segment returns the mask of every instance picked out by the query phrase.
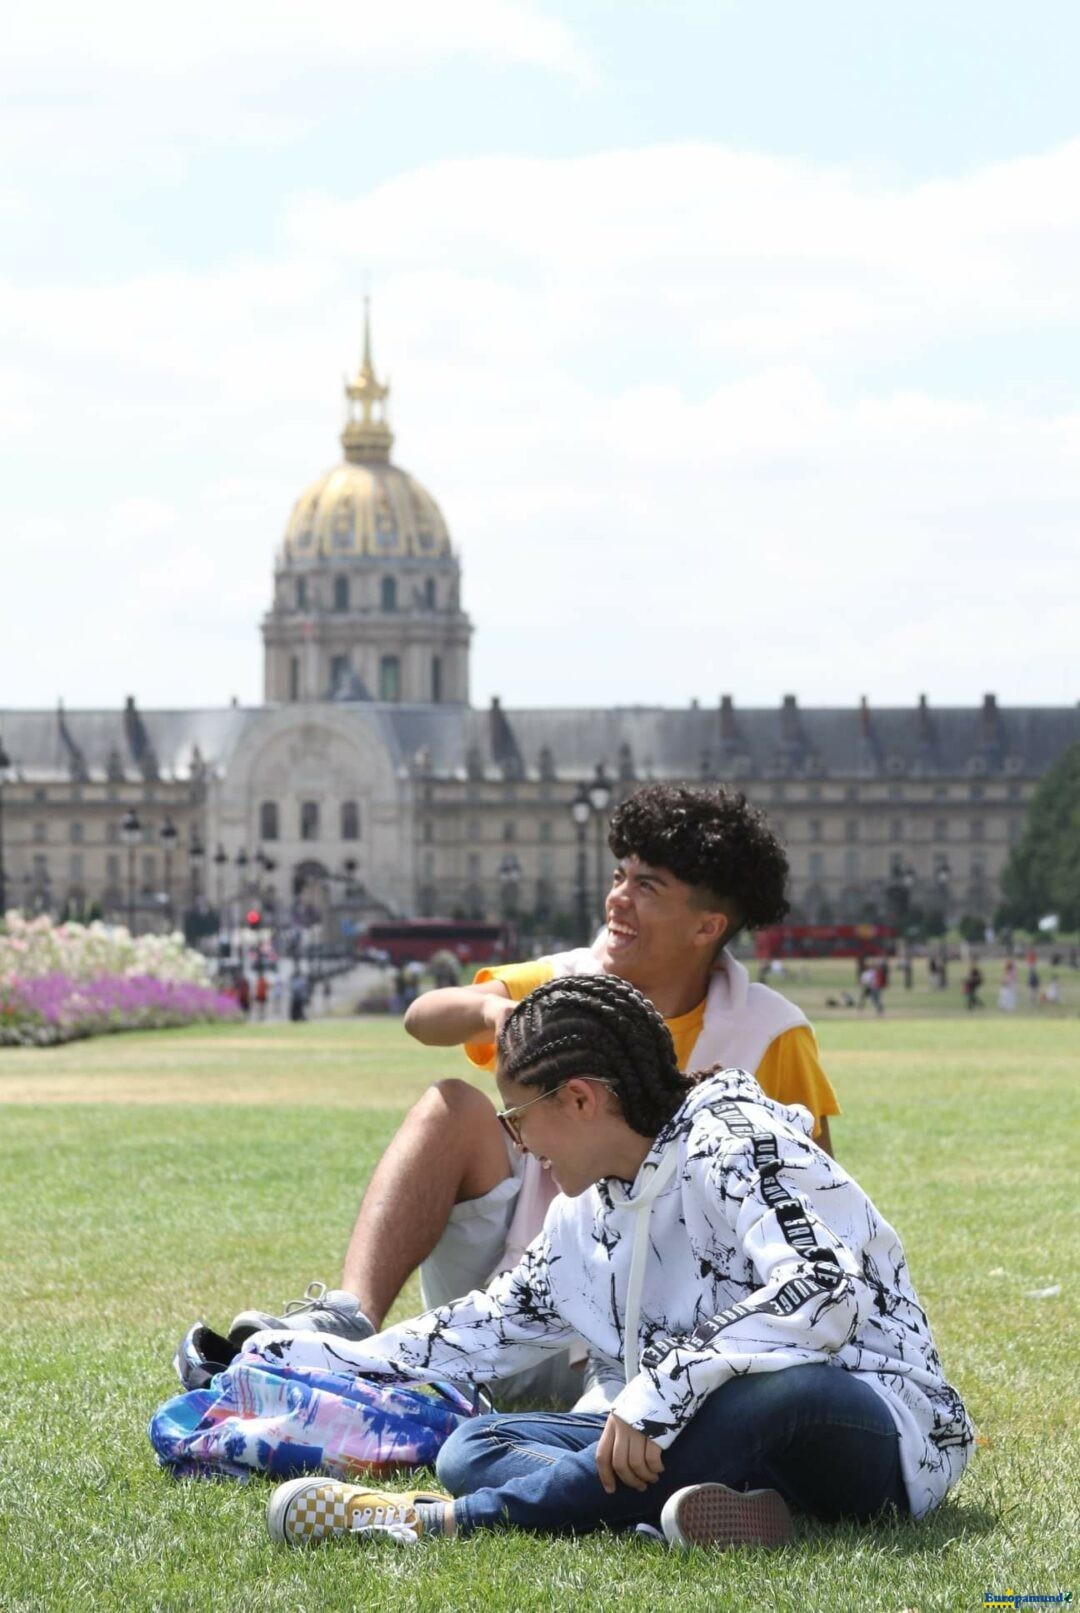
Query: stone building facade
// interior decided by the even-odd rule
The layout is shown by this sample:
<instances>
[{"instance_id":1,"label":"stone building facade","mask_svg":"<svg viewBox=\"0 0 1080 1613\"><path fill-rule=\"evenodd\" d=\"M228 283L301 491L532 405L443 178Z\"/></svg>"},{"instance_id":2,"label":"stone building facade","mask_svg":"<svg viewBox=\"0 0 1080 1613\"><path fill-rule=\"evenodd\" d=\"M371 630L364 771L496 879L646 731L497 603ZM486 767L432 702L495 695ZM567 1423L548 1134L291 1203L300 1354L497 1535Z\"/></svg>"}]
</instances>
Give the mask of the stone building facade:
<instances>
[{"instance_id":1,"label":"stone building facade","mask_svg":"<svg viewBox=\"0 0 1080 1613\"><path fill-rule=\"evenodd\" d=\"M107 913L159 928L193 905L230 908L255 899L284 918L297 901L321 908L330 928L379 913L511 917L545 931L573 929L584 893L591 918L607 875L600 818L579 827L569 806L602 768L615 800L645 780L723 781L764 806L789 845L795 913L808 920L893 918L913 908L992 917L1000 896L999 877L1040 776L1068 744L1080 739L1080 709L1002 707L991 693L975 708L936 708L923 696L906 708L801 708L792 694L772 708L741 708L730 695L688 708L473 709L469 704L470 621L460 605L460 563L435 499L390 460L393 439L366 332L362 364L347 390L342 460L297 499L275 562L271 606L263 621L265 704L255 708L142 712L131 698L120 711L0 709L3 776L0 835L7 903L31 909L101 906Z\"/></svg>"}]
</instances>

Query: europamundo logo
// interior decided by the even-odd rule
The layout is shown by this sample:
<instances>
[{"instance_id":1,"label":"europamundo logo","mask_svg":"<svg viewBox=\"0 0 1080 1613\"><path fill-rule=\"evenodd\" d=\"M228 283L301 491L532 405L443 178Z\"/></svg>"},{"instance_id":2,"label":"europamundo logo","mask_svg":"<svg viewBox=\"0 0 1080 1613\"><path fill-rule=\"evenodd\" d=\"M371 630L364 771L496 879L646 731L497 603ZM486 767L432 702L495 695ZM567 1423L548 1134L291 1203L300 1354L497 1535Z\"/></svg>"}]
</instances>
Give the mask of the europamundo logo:
<instances>
[{"instance_id":1,"label":"europamundo logo","mask_svg":"<svg viewBox=\"0 0 1080 1613\"><path fill-rule=\"evenodd\" d=\"M1008 1588L1004 1593L993 1593L988 1591L984 1593L984 1607L1000 1607L1018 1609L1022 1606L1033 1605L1073 1605L1073 1594L1070 1590L1049 1594L1018 1593Z\"/></svg>"}]
</instances>

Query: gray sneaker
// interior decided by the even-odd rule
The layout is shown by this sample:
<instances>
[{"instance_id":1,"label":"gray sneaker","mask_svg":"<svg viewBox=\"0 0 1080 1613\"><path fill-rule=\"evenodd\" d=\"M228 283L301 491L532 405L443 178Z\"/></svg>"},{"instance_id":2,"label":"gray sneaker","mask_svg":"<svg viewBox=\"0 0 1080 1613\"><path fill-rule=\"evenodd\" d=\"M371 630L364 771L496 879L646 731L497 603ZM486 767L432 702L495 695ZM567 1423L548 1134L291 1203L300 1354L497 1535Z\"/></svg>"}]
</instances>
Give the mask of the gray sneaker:
<instances>
[{"instance_id":1,"label":"gray sneaker","mask_svg":"<svg viewBox=\"0 0 1080 1613\"><path fill-rule=\"evenodd\" d=\"M329 1290L322 1282L310 1282L302 1299L288 1302L279 1316L252 1309L241 1312L234 1318L229 1330L228 1339L239 1347L254 1333L264 1330L316 1331L359 1342L375 1334L375 1327L361 1309L357 1296L347 1290Z\"/></svg>"}]
</instances>

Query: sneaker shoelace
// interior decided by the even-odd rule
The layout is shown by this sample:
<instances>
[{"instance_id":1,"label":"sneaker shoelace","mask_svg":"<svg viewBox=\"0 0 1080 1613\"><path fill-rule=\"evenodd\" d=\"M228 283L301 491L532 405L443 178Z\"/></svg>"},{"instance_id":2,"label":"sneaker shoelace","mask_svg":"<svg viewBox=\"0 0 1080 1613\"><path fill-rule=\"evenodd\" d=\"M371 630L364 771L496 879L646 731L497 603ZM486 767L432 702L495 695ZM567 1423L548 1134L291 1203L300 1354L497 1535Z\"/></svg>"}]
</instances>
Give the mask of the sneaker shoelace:
<instances>
[{"instance_id":1,"label":"sneaker shoelace","mask_svg":"<svg viewBox=\"0 0 1080 1613\"><path fill-rule=\"evenodd\" d=\"M419 1533L414 1519L410 1521L408 1510L393 1505L373 1507L368 1506L355 1511L350 1522L350 1531L359 1535L382 1535L404 1544L416 1543L419 1539Z\"/></svg>"},{"instance_id":2,"label":"sneaker shoelace","mask_svg":"<svg viewBox=\"0 0 1080 1613\"><path fill-rule=\"evenodd\" d=\"M289 1316L320 1307L328 1290L325 1284L317 1280L309 1283L301 1299L287 1302L284 1307L283 1316Z\"/></svg>"}]
</instances>

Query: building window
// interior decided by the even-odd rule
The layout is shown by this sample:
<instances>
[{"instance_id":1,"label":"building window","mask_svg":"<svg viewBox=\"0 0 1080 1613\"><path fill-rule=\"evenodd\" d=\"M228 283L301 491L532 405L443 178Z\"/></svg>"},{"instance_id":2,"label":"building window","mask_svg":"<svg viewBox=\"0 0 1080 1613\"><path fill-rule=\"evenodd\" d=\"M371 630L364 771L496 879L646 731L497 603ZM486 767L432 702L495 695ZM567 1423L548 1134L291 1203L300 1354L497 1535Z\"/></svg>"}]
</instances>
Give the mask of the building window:
<instances>
[{"instance_id":1,"label":"building window","mask_svg":"<svg viewBox=\"0 0 1080 1613\"><path fill-rule=\"evenodd\" d=\"M539 840L544 843L549 843L552 838L552 825L550 820L544 819L539 823Z\"/></svg>"},{"instance_id":2,"label":"building window","mask_svg":"<svg viewBox=\"0 0 1080 1613\"><path fill-rule=\"evenodd\" d=\"M516 823L512 820L505 820L503 827L503 832L502 837L504 842L511 843L516 840Z\"/></svg>"},{"instance_id":3,"label":"building window","mask_svg":"<svg viewBox=\"0 0 1080 1613\"><path fill-rule=\"evenodd\" d=\"M814 852L809 855L809 875L812 880L816 881L822 879L824 862L823 855L819 852Z\"/></svg>"},{"instance_id":4,"label":"building window","mask_svg":"<svg viewBox=\"0 0 1080 1613\"><path fill-rule=\"evenodd\" d=\"M820 842L822 839L822 827L821 820L811 819L808 823L808 838L813 842Z\"/></svg>"},{"instance_id":5,"label":"building window","mask_svg":"<svg viewBox=\"0 0 1080 1613\"><path fill-rule=\"evenodd\" d=\"M385 612L394 612L397 608L397 583L394 577L384 577L381 582L381 609Z\"/></svg>"},{"instance_id":6,"label":"building window","mask_svg":"<svg viewBox=\"0 0 1080 1613\"><path fill-rule=\"evenodd\" d=\"M422 861L422 867L423 877L430 880L434 876L435 862L433 854L429 852L424 854Z\"/></svg>"},{"instance_id":7,"label":"building window","mask_svg":"<svg viewBox=\"0 0 1080 1613\"><path fill-rule=\"evenodd\" d=\"M934 826L934 840L941 842L948 840L948 820L943 818L935 819Z\"/></svg>"},{"instance_id":8,"label":"building window","mask_svg":"<svg viewBox=\"0 0 1080 1613\"><path fill-rule=\"evenodd\" d=\"M45 843L48 837L47 828L47 824L39 821L34 823L33 828L33 839L35 843Z\"/></svg>"},{"instance_id":9,"label":"building window","mask_svg":"<svg viewBox=\"0 0 1080 1613\"><path fill-rule=\"evenodd\" d=\"M42 854L35 854L33 858L33 870L34 884L39 887L47 884L49 879L47 857Z\"/></svg>"},{"instance_id":10,"label":"building window","mask_svg":"<svg viewBox=\"0 0 1080 1613\"><path fill-rule=\"evenodd\" d=\"M970 798L973 800L981 800L984 796L984 786L979 783L972 783L970 786Z\"/></svg>"},{"instance_id":11,"label":"building window","mask_svg":"<svg viewBox=\"0 0 1080 1613\"><path fill-rule=\"evenodd\" d=\"M468 876L471 881L475 881L480 878L481 870L481 860L479 854L473 853L469 853L467 860L467 864Z\"/></svg>"},{"instance_id":12,"label":"building window","mask_svg":"<svg viewBox=\"0 0 1080 1613\"><path fill-rule=\"evenodd\" d=\"M360 825L358 805L356 801L348 800L341 803L341 836L342 840L357 841L360 837Z\"/></svg>"},{"instance_id":13,"label":"building window","mask_svg":"<svg viewBox=\"0 0 1080 1613\"><path fill-rule=\"evenodd\" d=\"M109 854L106 859L106 878L109 886L118 886L121 879L121 857L117 854Z\"/></svg>"},{"instance_id":14,"label":"building window","mask_svg":"<svg viewBox=\"0 0 1080 1613\"><path fill-rule=\"evenodd\" d=\"M431 843L434 838L434 826L431 820L424 820L422 826L422 838L425 843Z\"/></svg>"},{"instance_id":15,"label":"building window","mask_svg":"<svg viewBox=\"0 0 1080 1613\"><path fill-rule=\"evenodd\" d=\"M342 575L334 578L333 591L333 609L337 612L347 612L349 608L349 588L348 579Z\"/></svg>"},{"instance_id":16,"label":"building window","mask_svg":"<svg viewBox=\"0 0 1080 1613\"><path fill-rule=\"evenodd\" d=\"M436 587L435 580L429 577L425 580L423 593L424 605L427 610L434 611L436 608Z\"/></svg>"},{"instance_id":17,"label":"building window","mask_svg":"<svg viewBox=\"0 0 1080 1613\"><path fill-rule=\"evenodd\" d=\"M295 593L296 601L296 607L298 611L305 611L308 606L307 581L305 577L301 577L296 580L296 589Z\"/></svg>"},{"instance_id":18,"label":"building window","mask_svg":"<svg viewBox=\"0 0 1080 1613\"><path fill-rule=\"evenodd\" d=\"M121 831L119 822L112 820L106 824L106 841L110 844L116 844L120 843L121 837Z\"/></svg>"},{"instance_id":19,"label":"building window","mask_svg":"<svg viewBox=\"0 0 1080 1613\"><path fill-rule=\"evenodd\" d=\"M259 823L259 838L263 841L276 841L279 837L279 823L278 804L274 801L263 801L260 806Z\"/></svg>"},{"instance_id":20,"label":"building window","mask_svg":"<svg viewBox=\"0 0 1080 1613\"><path fill-rule=\"evenodd\" d=\"M1020 798L1022 792L1020 784L1012 782L1008 784L1006 793L1009 800L1016 800Z\"/></svg>"},{"instance_id":21,"label":"building window","mask_svg":"<svg viewBox=\"0 0 1080 1613\"><path fill-rule=\"evenodd\" d=\"M893 783L888 786L888 798L895 801L904 799L904 788L901 784Z\"/></svg>"},{"instance_id":22,"label":"building window","mask_svg":"<svg viewBox=\"0 0 1080 1613\"><path fill-rule=\"evenodd\" d=\"M845 852L844 866L845 872L845 878L849 881L855 881L858 877L858 853L852 849Z\"/></svg>"},{"instance_id":23,"label":"building window","mask_svg":"<svg viewBox=\"0 0 1080 1613\"><path fill-rule=\"evenodd\" d=\"M400 659L396 656L383 656L380 661L380 699L386 702L397 702L401 699L400 684ZM392 583L394 579L386 579Z\"/></svg>"},{"instance_id":24,"label":"building window","mask_svg":"<svg viewBox=\"0 0 1080 1613\"><path fill-rule=\"evenodd\" d=\"M33 791L33 799L35 803L44 803L47 799L47 791L43 788L38 787Z\"/></svg>"},{"instance_id":25,"label":"building window","mask_svg":"<svg viewBox=\"0 0 1080 1613\"><path fill-rule=\"evenodd\" d=\"M1007 835L1009 845L1015 845L1021 838L1023 826L1023 819L1012 818L1008 820Z\"/></svg>"},{"instance_id":26,"label":"building window","mask_svg":"<svg viewBox=\"0 0 1080 1613\"><path fill-rule=\"evenodd\" d=\"M933 795L935 800L944 800L948 798L949 793L947 785L938 785L934 786Z\"/></svg>"},{"instance_id":27,"label":"building window","mask_svg":"<svg viewBox=\"0 0 1080 1613\"><path fill-rule=\"evenodd\" d=\"M539 854L538 865L540 876L545 879L553 878L554 866L553 854L549 851L544 851Z\"/></svg>"},{"instance_id":28,"label":"building window","mask_svg":"<svg viewBox=\"0 0 1080 1613\"><path fill-rule=\"evenodd\" d=\"M156 857L152 854L144 854L141 863L143 884L145 889L153 890L156 884Z\"/></svg>"},{"instance_id":29,"label":"building window","mask_svg":"<svg viewBox=\"0 0 1080 1613\"><path fill-rule=\"evenodd\" d=\"M849 843L853 843L859 840L859 819L849 819L845 821L845 840Z\"/></svg>"},{"instance_id":30,"label":"building window","mask_svg":"<svg viewBox=\"0 0 1080 1613\"><path fill-rule=\"evenodd\" d=\"M73 882L80 882L83 877L83 858L81 853L72 853L70 857L70 880Z\"/></svg>"},{"instance_id":31,"label":"building window","mask_svg":"<svg viewBox=\"0 0 1080 1613\"><path fill-rule=\"evenodd\" d=\"M467 838L472 842L479 842L481 835L481 826L479 820L475 819L469 819L467 825Z\"/></svg>"},{"instance_id":32,"label":"building window","mask_svg":"<svg viewBox=\"0 0 1080 1613\"><path fill-rule=\"evenodd\" d=\"M904 836L904 822L902 818L895 817L890 820L890 830L889 837L891 841L895 842L903 840Z\"/></svg>"},{"instance_id":33,"label":"building window","mask_svg":"<svg viewBox=\"0 0 1080 1613\"><path fill-rule=\"evenodd\" d=\"M300 662L298 657L291 656L289 666L289 699L294 702L300 699Z\"/></svg>"},{"instance_id":34,"label":"building window","mask_svg":"<svg viewBox=\"0 0 1080 1613\"><path fill-rule=\"evenodd\" d=\"M442 699L442 668L441 657L436 656L432 658L431 676L432 690L431 697L433 703L440 703Z\"/></svg>"},{"instance_id":35,"label":"building window","mask_svg":"<svg viewBox=\"0 0 1080 1613\"><path fill-rule=\"evenodd\" d=\"M820 801L822 798L822 790L820 785L812 784L807 788L807 799L811 801Z\"/></svg>"},{"instance_id":36,"label":"building window","mask_svg":"<svg viewBox=\"0 0 1080 1613\"><path fill-rule=\"evenodd\" d=\"M330 686L332 694L340 691L348 684L350 673L350 657L346 654L336 654L331 657L330 664Z\"/></svg>"},{"instance_id":37,"label":"building window","mask_svg":"<svg viewBox=\"0 0 1080 1613\"><path fill-rule=\"evenodd\" d=\"M983 819L974 819L970 821L970 839L973 841L983 841L985 833L985 824Z\"/></svg>"},{"instance_id":38,"label":"building window","mask_svg":"<svg viewBox=\"0 0 1080 1613\"><path fill-rule=\"evenodd\" d=\"M301 804L300 813L300 835L302 840L309 841L316 841L319 837L319 807L317 802L304 800Z\"/></svg>"}]
</instances>

